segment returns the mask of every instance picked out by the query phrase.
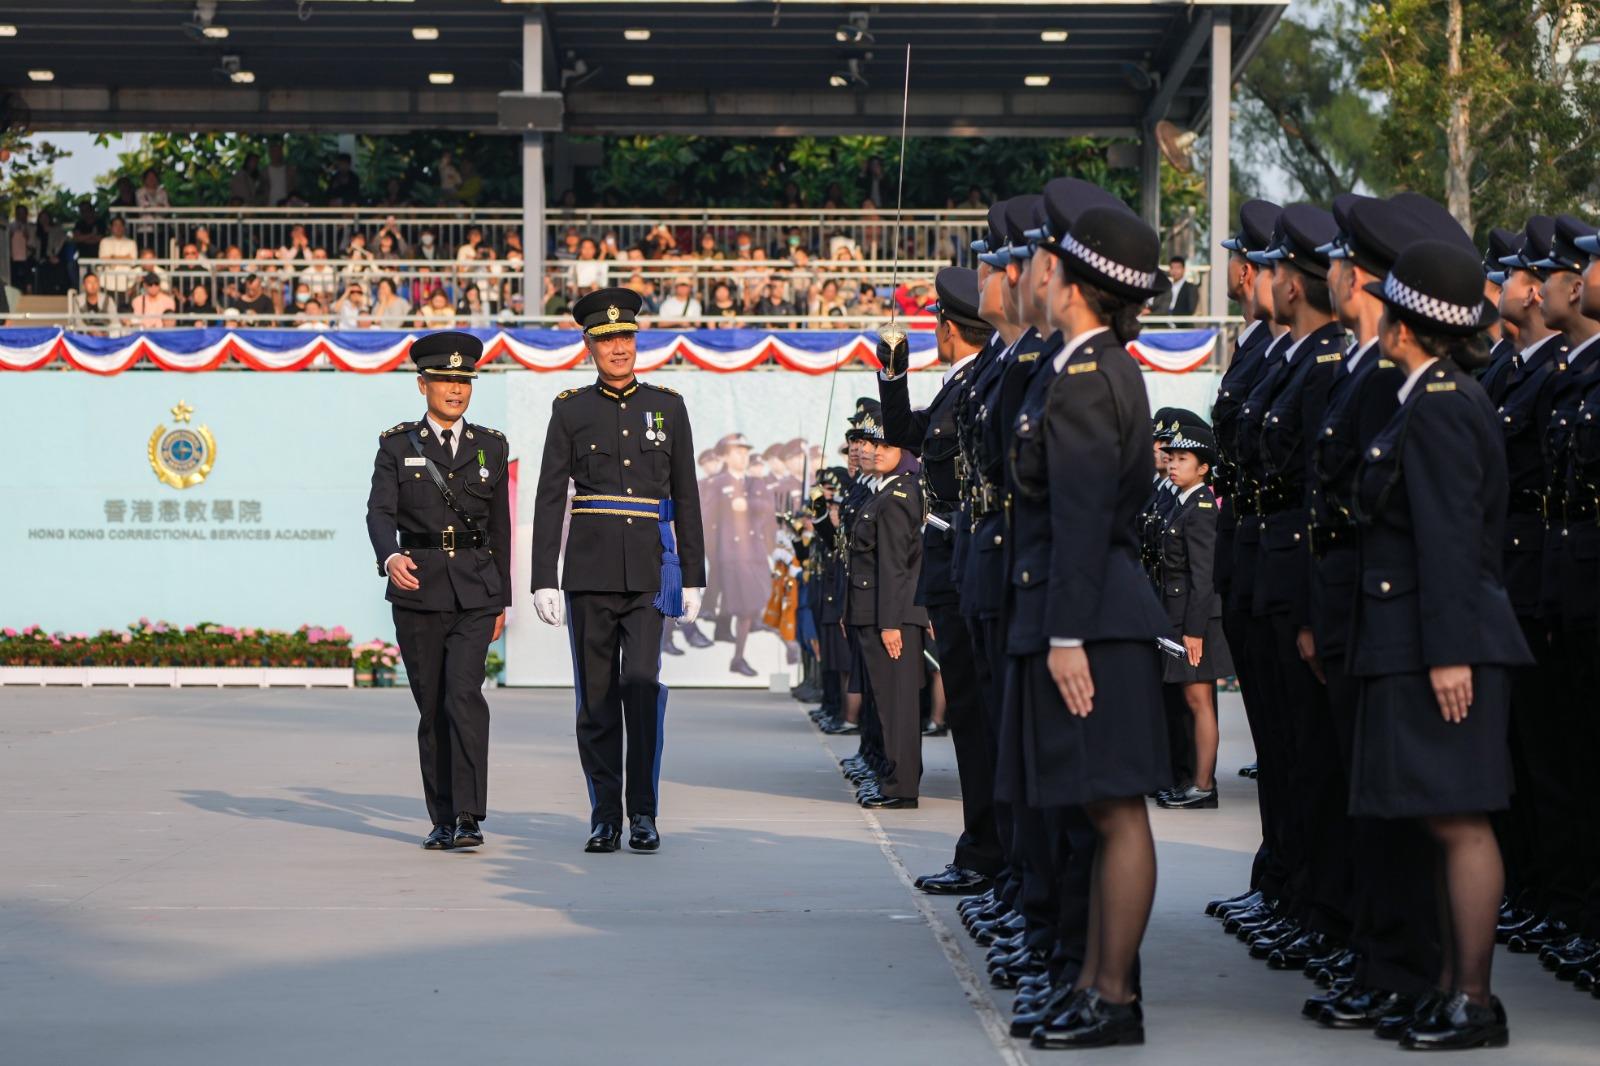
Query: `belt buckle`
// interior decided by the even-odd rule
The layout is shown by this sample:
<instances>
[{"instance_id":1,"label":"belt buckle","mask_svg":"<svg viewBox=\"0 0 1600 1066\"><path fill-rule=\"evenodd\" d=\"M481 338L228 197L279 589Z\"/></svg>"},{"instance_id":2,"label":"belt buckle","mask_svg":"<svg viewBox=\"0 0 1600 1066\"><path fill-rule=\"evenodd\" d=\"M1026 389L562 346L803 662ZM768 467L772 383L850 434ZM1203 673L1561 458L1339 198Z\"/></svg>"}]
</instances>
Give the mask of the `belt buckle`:
<instances>
[{"instance_id":1,"label":"belt buckle","mask_svg":"<svg viewBox=\"0 0 1600 1066\"><path fill-rule=\"evenodd\" d=\"M455 533L453 526L448 528L441 534L442 542L441 546L443 550L452 551L456 549L455 538Z\"/></svg>"}]
</instances>

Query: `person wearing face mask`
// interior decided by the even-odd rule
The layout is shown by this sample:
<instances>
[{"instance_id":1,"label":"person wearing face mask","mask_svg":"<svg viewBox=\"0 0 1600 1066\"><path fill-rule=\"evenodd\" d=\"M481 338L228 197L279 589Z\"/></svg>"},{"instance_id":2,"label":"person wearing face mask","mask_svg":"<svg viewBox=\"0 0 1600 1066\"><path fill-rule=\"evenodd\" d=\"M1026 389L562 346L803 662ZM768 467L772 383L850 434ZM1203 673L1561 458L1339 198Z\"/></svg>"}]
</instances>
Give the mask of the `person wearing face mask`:
<instances>
[{"instance_id":1,"label":"person wearing face mask","mask_svg":"<svg viewBox=\"0 0 1600 1066\"><path fill-rule=\"evenodd\" d=\"M434 260L438 258L435 235L431 229L424 229L418 236L416 252L416 258L424 260Z\"/></svg>"}]
</instances>

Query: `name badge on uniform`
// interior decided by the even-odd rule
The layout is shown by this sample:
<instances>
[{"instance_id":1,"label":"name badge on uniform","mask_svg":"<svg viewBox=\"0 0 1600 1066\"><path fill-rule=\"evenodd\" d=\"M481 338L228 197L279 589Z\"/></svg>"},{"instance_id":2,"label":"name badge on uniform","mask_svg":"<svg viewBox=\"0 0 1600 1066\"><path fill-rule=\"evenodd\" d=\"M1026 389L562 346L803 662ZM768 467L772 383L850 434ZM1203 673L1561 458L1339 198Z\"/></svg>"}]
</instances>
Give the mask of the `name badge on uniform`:
<instances>
[{"instance_id":1,"label":"name badge on uniform","mask_svg":"<svg viewBox=\"0 0 1600 1066\"><path fill-rule=\"evenodd\" d=\"M404 457L404 465L408 467L412 466L421 467L426 465L426 459L423 457L414 456L412 457Z\"/></svg>"}]
</instances>

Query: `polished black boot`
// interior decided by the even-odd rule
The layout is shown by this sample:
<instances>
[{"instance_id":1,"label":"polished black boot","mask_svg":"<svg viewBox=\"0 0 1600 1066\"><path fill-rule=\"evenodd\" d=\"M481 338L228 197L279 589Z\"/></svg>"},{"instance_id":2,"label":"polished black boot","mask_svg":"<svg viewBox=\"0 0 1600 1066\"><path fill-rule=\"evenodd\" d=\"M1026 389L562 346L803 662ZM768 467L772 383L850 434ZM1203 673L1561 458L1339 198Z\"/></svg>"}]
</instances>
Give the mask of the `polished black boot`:
<instances>
[{"instance_id":1,"label":"polished black boot","mask_svg":"<svg viewBox=\"0 0 1600 1066\"><path fill-rule=\"evenodd\" d=\"M1031 1042L1034 1047L1045 1049L1092 1048L1120 1045L1138 1045L1144 1042L1143 1013L1137 1000L1122 1005L1106 1002L1095 989L1085 989L1062 1014L1033 1032Z\"/></svg>"},{"instance_id":2,"label":"polished black boot","mask_svg":"<svg viewBox=\"0 0 1600 1066\"><path fill-rule=\"evenodd\" d=\"M620 827L614 824L602 823L595 827L587 841L584 850L588 853L607 853L619 851L620 846Z\"/></svg>"},{"instance_id":3,"label":"polished black boot","mask_svg":"<svg viewBox=\"0 0 1600 1066\"><path fill-rule=\"evenodd\" d=\"M453 848L454 827L444 824L439 824L434 826L422 845L426 850L448 850Z\"/></svg>"},{"instance_id":4,"label":"polished black boot","mask_svg":"<svg viewBox=\"0 0 1600 1066\"><path fill-rule=\"evenodd\" d=\"M1413 1010L1417 1001L1413 998L1378 989L1351 987L1319 1013L1317 1020L1326 1027L1344 1029L1373 1029L1384 1017Z\"/></svg>"},{"instance_id":5,"label":"polished black boot","mask_svg":"<svg viewBox=\"0 0 1600 1066\"><path fill-rule=\"evenodd\" d=\"M1233 897L1212 900L1207 903L1204 913L1209 916L1222 917L1227 916L1221 912L1225 909L1242 908L1247 909L1262 901L1262 894L1257 890L1250 890Z\"/></svg>"},{"instance_id":6,"label":"polished black boot","mask_svg":"<svg viewBox=\"0 0 1600 1066\"><path fill-rule=\"evenodd\" d=\"M1417 1022L1400 1038L1400 1047L1412 1050L1453 1050L1483 1047L1505 1047L1509 1041L1509 1030L1504 1009L1497 997L1490 997L1490 1005L1484 1006L1471 1002L1464 993L1456 992L1428 1018Z\"/></svg>"},{"instance_id":7,"label":"polished black boot","mask_svg":"<svg viewBox=\"0 0 1600 1066\"><path fill-rule=\"evenodd\" d=\"M630 829L629 846L632 850L642 852L654 852L660 848L660 838L652 816L642 814L630 816Z\"/></svg>"}]
</instances>

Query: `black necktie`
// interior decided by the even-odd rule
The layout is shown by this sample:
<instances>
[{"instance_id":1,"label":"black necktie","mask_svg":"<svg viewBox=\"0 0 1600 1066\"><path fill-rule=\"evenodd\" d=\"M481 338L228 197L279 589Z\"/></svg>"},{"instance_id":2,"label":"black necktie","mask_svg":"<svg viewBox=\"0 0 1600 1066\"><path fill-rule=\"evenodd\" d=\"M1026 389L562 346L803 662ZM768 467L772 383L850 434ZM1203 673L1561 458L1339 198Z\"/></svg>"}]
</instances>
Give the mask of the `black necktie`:
<instances>
[{"instance_id":1,"label":"black necktie","mask_svg":"<svg viewBox=\"0 0 1600 1066\"><path fill-rule=\"evenodd\" d=\"M452 436L453 430L447 429L441 432L440 437L446 451L453 458Z\"/></svg>"}]
</instances>

